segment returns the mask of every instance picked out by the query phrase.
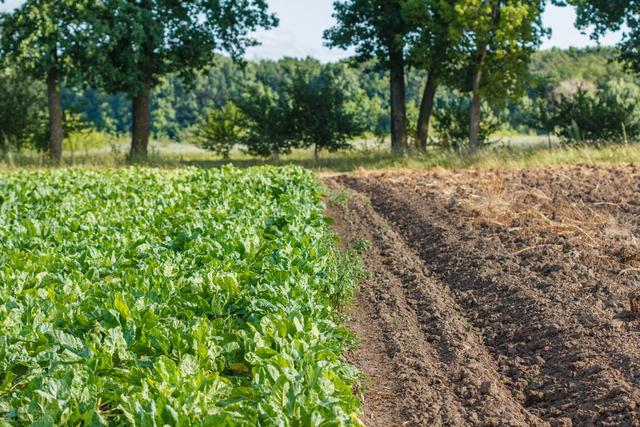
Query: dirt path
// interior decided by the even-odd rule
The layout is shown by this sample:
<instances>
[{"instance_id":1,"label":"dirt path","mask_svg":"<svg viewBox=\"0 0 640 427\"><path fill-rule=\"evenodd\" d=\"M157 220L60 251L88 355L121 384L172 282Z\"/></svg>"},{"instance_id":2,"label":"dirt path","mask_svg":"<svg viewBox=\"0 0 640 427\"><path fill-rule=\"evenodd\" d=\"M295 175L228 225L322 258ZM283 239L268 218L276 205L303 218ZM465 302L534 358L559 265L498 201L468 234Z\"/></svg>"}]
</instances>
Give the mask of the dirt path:
<instances>
[{"instance_id":1,"label":"dirt path","mask_svg":"<svg viewBox=\"0 0 640 427\"><path fill-rule=\"evenodd\" d=\"M348 241L371 240L372 248L364 257L372 276L362 285L352 317L362 345L350 358L370 377L364 403L365 421L369 426L422 425L640 425L640 329L623 304L629 291L637 285L640 256L637 245L640 204L634 203L640 189L640 179L636 170L598 170L590 172L577 168L547 176L466 172L455 174L429 174L345 176L325 179L330 188L346 187L354 194L345 205L331 208L338 230ZM628 180L625 190L617 188L622 178Z\"/></svg>"}]
</instances>

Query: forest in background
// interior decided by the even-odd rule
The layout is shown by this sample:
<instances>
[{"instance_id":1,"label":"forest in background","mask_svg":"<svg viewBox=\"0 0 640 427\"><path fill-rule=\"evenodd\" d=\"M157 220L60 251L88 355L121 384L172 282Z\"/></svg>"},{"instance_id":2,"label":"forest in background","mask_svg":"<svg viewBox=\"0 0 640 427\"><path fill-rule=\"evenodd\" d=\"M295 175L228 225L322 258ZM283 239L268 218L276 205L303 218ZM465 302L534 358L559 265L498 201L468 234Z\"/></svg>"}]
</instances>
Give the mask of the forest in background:
<instances>
[{"instance_id":1,"label":"forest in background","mask_svg":"<svg viewBox=\"0 0 640 427\"><path fill-rule=\"evenodd\" d=\"M129 134L131 144L127 160L135 163L148 160L150 138L191 142L226 158L236 147L251 155L277 159L295 149L314 149L315 155L350 148L355 140L390 141L392 158L426 153L431 145L453 152L474 154L501 134L546 134L566 143L599 144L636 141L640 135L639 90L634 80L622 72L640 73L637 55L635 3L605 4L583 0L471 0L333 1L335 24L322 34L327 47L354 50L348 61L324 65L311 58L249 63L242 60L248 48L260 44L256 29L271 30L280 24L266 0L231 1L161 1L29 0L10 13L0 13L0 58L6 102L1 107L9 118L0 130L2 153L33 147L49 154L50 164L60 164L64 150L105 144L105 136ZM548 5L576 6L576 26L597 39L608 31L629 27L616 49L599 49L565 53L565 58L546 58L538 49L550 34L541 17ZM557 73L544 74L544 61L557 65L568 62L579 71L582 59L591 73L599 63L608 76L597 81L582 78L575 69L565 80ZM36 91L46 92L46 114L42 113L43 98Z\"/></svg>"},{"instance_id":2,"label":"forest in background","mask_svg":"<svg viewBox=\"0 0 640 427\"><path fill-rule=\"evenodd\" d=\"M341 76L352 90L346 95L354 102L367 138L382 140L390 133L388 72L379 70L373 62L354 66L347 61L334 64L322 64L310 58L238 63L219 55L212 66L197 75L193 83L187 84L176 74L164 78L152 97L152 131L155 138L181 142L193 142L195 130L212 110L221 110L229 103L241 98L252 84L260 81L275 90L300 67L331 68ZM621 63L616 60L616 50L612 46L564 50L556 49L536 52L532 57L526 82L526 96L485 106L484 125L491 134L542 134L563 132L560 125L544 123L539 110L549 111L549 103L561 96L571 97L580 91L595 93L599 89L624 97L628 108L625 114L631 119L629 137L635 137L639 85L636 77L625 71ZM26 79L8 67L0 73L0 91L8 95L0 98L0 127L4 133L5 149L46 148L46 92L42 82ZM130 100L126 94L106 94L94 88L62 88L62 99L66 125L71 133L96 131L106 135L125 135L131 130ZM431 134L430 143L454 149L466 139L466 126L469 102L454 90L441 86L436 95L433 127L436 132ZM411 68L407 74L407 112L409 123L416 123L427 72ZM106 138L95 138L84 141L96 145L105 144ZM565 115L564 122L571 124L572 117ZM587 123L593 117L581 117Z\"/></svg>"}]
</instances>

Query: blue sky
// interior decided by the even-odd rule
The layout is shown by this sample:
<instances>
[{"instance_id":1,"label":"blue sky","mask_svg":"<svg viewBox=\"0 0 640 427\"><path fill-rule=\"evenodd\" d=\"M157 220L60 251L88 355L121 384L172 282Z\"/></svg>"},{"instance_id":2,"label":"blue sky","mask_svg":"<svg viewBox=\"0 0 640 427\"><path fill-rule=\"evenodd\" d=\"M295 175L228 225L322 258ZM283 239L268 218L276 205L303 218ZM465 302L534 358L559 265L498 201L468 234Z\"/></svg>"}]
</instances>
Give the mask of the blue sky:
<instances>
[{"instance_id":1,"label":"blue sky","mask_svg":"<svg viewBox=\"0 0 640 427\"><path fill-rule=\"evenodd\" d=\"M324 30L333 24L332 13L332 6L333 0L269 0L271 8L280 18L280 28L266 32L260 31L257 35L258 39L262 41L262 46L250 49L247 55L247 59L260 59L264 58L277 59L286 56L300 57L309 56L315 57L324 61L334 61L348 56L348 52L337 50L331 50L323 46L322 35ZM552 38L543 42L543 49L554 47L566 48L571 47L581 47L595 44L588 36L580 33L574 26L575 14L573 9L549 6L544 16L545 26L552 28ZM620 38L620 34L610 34L600 42L605 45L615 44ZM0 5L0 10L8 10L20 4L23 0L6 0L4 5Z\"/></svg>"}]
</instances>

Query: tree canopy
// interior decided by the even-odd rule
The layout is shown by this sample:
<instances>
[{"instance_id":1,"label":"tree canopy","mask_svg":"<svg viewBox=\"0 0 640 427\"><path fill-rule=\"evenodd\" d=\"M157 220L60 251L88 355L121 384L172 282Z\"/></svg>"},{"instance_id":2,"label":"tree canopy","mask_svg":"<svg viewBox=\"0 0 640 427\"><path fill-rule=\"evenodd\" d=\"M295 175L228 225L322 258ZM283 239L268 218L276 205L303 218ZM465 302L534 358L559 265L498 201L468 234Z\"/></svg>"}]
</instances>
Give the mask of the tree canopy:
<instances>
[{"instance_id":1,"label":"tree canopy","mask_svg":"<svg viewBox=\"0 0 640 427\"><path fill-rule=\"evenodd\" d=\"M43 79L52 70L69 79L75 78L79 79L74 61L84 50L87 37L82 24L87 15L90 5L88 1L82 0L28 0L13 12L0 14L0 54L6 60L19 67L20 71L29 74L32 78Z\"/></svg>"},{"instance_id":2,"label":"tree canopy","mask_svg":"<svg viewBox=\"0 0 640 427\"><path fill-rule=\"evenodd\" d=\"M472 151L478 148L482 99L486 98L491 101L503 101L524 91L523 78L526 73L531 56L539 46L546 31L542 23L542 13L546 4L545 0L466 0L455 4L455 13L450 30L459 42L455 44L456 56L462 58L459 73L450 75L449 83L463 91L470 91L472 95L470 135L469 147Z\"/></svg>"},{"instance_id":3,"label":"tree canopy","mask_svg":"<svg viewBox=\"0 0 640 427\"><path fill-rule=\"evenodd\" d=\"M216 52L224 52L235 58L242 56L247 48L258 43L250 34L258 28L271 28L279 22L269 11L266 0L193 0L176 2L172 0L144 0L137 2L122 0L106 0L95 12L91 26L98 41L93 50L95 54L91 61L95 74L95 82L109 92L127 92L133 99L132 158L146 158L150 129L150 92L160 81L161 77L173 73L190 82L195 70L201 69L212 61Z\"/></svg>"},{"instance_id":4,"label":"tree canopy","mask_svg":"<svg viewBox=\"0 0 640 427\"><path fill-rule=\"evenodd\" d=\"M349 147L351 139L362 134L365 129L364 120L359 111L364 99L364 95L358 85L354 75L341 65L320 67L317 63L315 67L302 67L295 70L290 84L291 100L294 109L291 121L299 140L306 146L315 146L316 158L322 150L335 151Z\"/></svg>"},{"instance_id":5,"label":"tree canopy","mask_svg":"<svg viewBox=\"0 0 640 427\"><path fill-rule=\"evenodd\" d=\"M0 152L5 152L14 146L18 151L30 144L30 138L33 127L39 125L44 105L43 86L39 81L28 78L11 68L0 70L0 113Z\"/></svg>"},{"instance_id":6,"label":"tree canopy","mask_svg":"<svg viewBox=\"0 0 640 427\"><path fill-rule=\"evenodd\" d=\"M426 151L431 117L438 85L452 73L455 73L455 69L460 59L455 57L456 52L456 34L450 30L456 14L455 7L457 0L442 1L438 0L408 0L403 3L403 15L409 27L409 31L407 36L408 64L428 72L428 76L421 102L416 132L416 147L421 151Z\"/></svg>"},{"instance_id":7,"label":"tree canopy","mask_svg":"<svg viewBox=\"0 0 640 427\"><path fill-rule=\"evenodd\" d=\"M326 31L325 38L330 46L346 49L351 47L355 48L357 60L361 62L375 58L377 64L389 70L390 76L390 96L392 147L394 154L405 155L408 149L407 140L407 126L405 72L405 60L406 36L409 29L402 10L402 0L335 0L334 5L334 13L337 23L334 27Z\"/></svg>"},{"instance_id":8,"label":"tree canopy","mask_svg":"<svg viewBox=\"0 0 640 427\"><path fill-rule=\"evenodd\" d=\"M193 77L193 72L211 63L216 53L225 53L236 59L240 58L248 47L258 44L257 40L250 34L258 28L270 28L278 24L277 18L268 12L268 6L265 0L234 1L230 0L193 0L176 2L171 0L146 0L133 2L124 0L106 0L96 14L93 30L100 34L93 65L98 69L97 78L104 87L114 92L124 92L135 95L147 85L156 86L162 76L174 73L188 81Z\"/></svg>"},{"instance_id":9,"label":"tree canopy","mask_svg":"<svg viewBox=\"0 0 640 427\"><path fill-rule=\"evenodd\" d=\"M28 0L14 12L0 15L0 58L9 62L31 78L45 80L47 85L49 116L49 149L52 162L59 163L62 156L62 142L64 137L63 118L60 95L60 85L63 79L74 81L82 81L78 60L87 52L88 38L85 23L92 4L89 0Z\"/></svg>"},{"instance_id":10,"label":"tree canopy","mask_svg":"<svg viewBox=\"0 0 640 427\"><path fill-rule=\"evenodd\" d=\"M592 30L594 38L611 29L623 28L626 37L619 49L603 48L536 52L547 31L540 20L545 0L334 0L336 25L324 32L328 46L354 50L353 58L326 66L312 59L285 58L277 61L242 62L241 58L248 47L258 43L254 29L275 27L277 19L268 11L267 0L193 0L178 2L167 0L27 0L12 12L0 15L0 54L3 60L0 84L13 99L0 99L0 104L21 113L18 120L4 113L2 130L4 145L44 147L37 139L48 137L52 160L60 159L63 136L76 127L63 121L68 117L107 132L132 135L130 158L145 159L150 135L182 141L199 124L198 144L225 154L238 143L254 155L278 155L299 147L316 146L316 152L346 148L362 131L382 142L390 133L394 154L406 154L410 137L415 137L417 149L426 152L427 144L453 146L474 149L497 128L557 132L558 126L541 126L536 113L539 108L573 108L580 116L576 123L583 123L589 109L609 108L612 117L629 103L608 102L612 78L636 88L637 80L617 61L621 58L630 70L640 71L635 36L639 1L557 0L556 4L568 2L578 7L578 25ZM592 103L592 98L574 99L575 88L586 88L607 102ZM553 104L561 94L568 97L564 105ZM623 122L633 132L635 116ZM610 120L613 133L620 127L616 120ZM470 136L467 144L459 140L466 131ZM43 114L42 107L48 104L49 114Z\"/></svg>"},{"instance_id":11,"label":"tree canopy","mask_svg":"<svg viewBox=\"0 0 640 427\"><path fill-rule=\"evenodd\" d=\"M453 46L456 59L462 58L460 71L465 78L460 78L460 74L450 74L449 84L466 91L473 91L473 78L479 70L483 73L480 88L482 95L490 100L501 100L521 94L524 89L523 78L527 72L531 57L537 50L548 31L543 25L542 16L546 2L542 0L531 1L527 0L465 0L456 5L451 29L457 42Z\"/></svg>"},{"instance_id":12,"label":"tree canopy","mask_svg":"<svg viewBox=\"0 0 640 427\"><path fill-rule=\"evenodd\" d=\"M192 140L196 145L221 155L226 159L229 158L230 153L234 147L241 142L245 135L245 128L246 120L242 112L234 102L228 102L221 109L211 108L204 114L200 123L198 123L193 133Z\"/></svg>"},{"instance_id":13,"label":"tree canopy","mask_svg":"<svg viewBox=\"0 0 640 427\"><path fill-rule=\"evenodd\" d=\"M593 38L598 39L608 31L624 30L623 40L618 44L620 58L634 73L640 73L640 1L636 0L568 0L569 3L577 7L577 24L580 29L591 29Z\"/></svg>"}]
</instances>

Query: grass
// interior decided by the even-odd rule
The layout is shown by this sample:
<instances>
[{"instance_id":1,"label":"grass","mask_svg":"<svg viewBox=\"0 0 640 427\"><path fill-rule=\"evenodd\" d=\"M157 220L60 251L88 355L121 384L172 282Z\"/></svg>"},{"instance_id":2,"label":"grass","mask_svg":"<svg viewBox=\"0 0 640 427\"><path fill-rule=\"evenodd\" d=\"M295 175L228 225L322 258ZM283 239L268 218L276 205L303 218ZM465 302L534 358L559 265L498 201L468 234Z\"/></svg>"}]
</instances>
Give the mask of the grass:
<instances>
[{"instance_id":1,"label":"grass","mask_svg":"<svg viewBox=\"0 0 640 427\"><path fill-rule=\"evenodd\" d=\"M506 149L508 150L485 151L475 156L463 160L460 166L465 167L492 168L490 169L505 168L511 169L518 168L535 168L540 167L585 164L615 164L640 162L640 144L631 144L629 145L582 146L550 148L533 148L522 150Z\"/></svg>"},{"instance_id":2,"label":"grass","mask_svg":"<svg viewBox=\"0 0 640 427\"><path fill-rule=\"evenodd\" d=\"M305 156L304 152L295 153L283 159L283 163L300 165L320 172L329 173L336 172L340 173L361 170L373 170L400 169L419 170L440 168L449 169L465 169L469 168L492 169L506 168L511 169L584 164L615 164L640 162L640 144L625 145L556 147L552 148L536 146L523 148L505 147L492 147L481 150L476 154L460 154L439 150L435 150L423 155L414 154L405 158L392 158L386 150L366 151L354 151L331 154L327 154L317 161L310 157ZM184 162L187 164L200 167L220 167L226 161L218 160L201 160L195 159ZM242 167L272 163L253 159L240 159L229 160L235 165Z\"/></svg>"},{"instance_id":3,"label":"grass","mask_svg":"<svg viewBox=\"0 0 640 427\"><path fill-rule=\"evenodd\" d=\"M349 200L352 197L352 193L348 190L344 188L341 188L337 190L329 190L327 198L330 205L335 206L344 206Z\"/></svg>"},{"instance_id":4,"label":"grass","mask_svg":"<svg viewBox=\"0 0 640 427\"><path fill-rule=\"evenodd\" d=\"M593 146L561 146L555 143L551 146L539 138L526 137L526 143L521 137L498 143L473 154L461 154L439 149L430 150L427 154L413 154L405 158L394 158L390 156L388 147L384 145L373 148L357 149L336 153L324 153L319 160L314 159L312 150L297 150L281 158L277 165L296 165L324 173L340 173L367 170L401 169L418 170L441 168L447 169L486 168L505 168L511 169L584 164L615 164L640 162L640 144ZM231 164L241 168L277 164L270 160L251 157L239 151L232 153L231 159L223 159L216 155L188 144L175 144L161 143L150 146L149 161L151 166L166 168L193 166L201 168L218 168ZM125 166L126 145L119 145L109 149L87 150L66 155L63 162L65 166L106 167ZM0 170L9 170L19 168L41 168L47 165L46 157L41 154L30 152L22 152L0 161Z\"/></svg>"}]
</instances>

